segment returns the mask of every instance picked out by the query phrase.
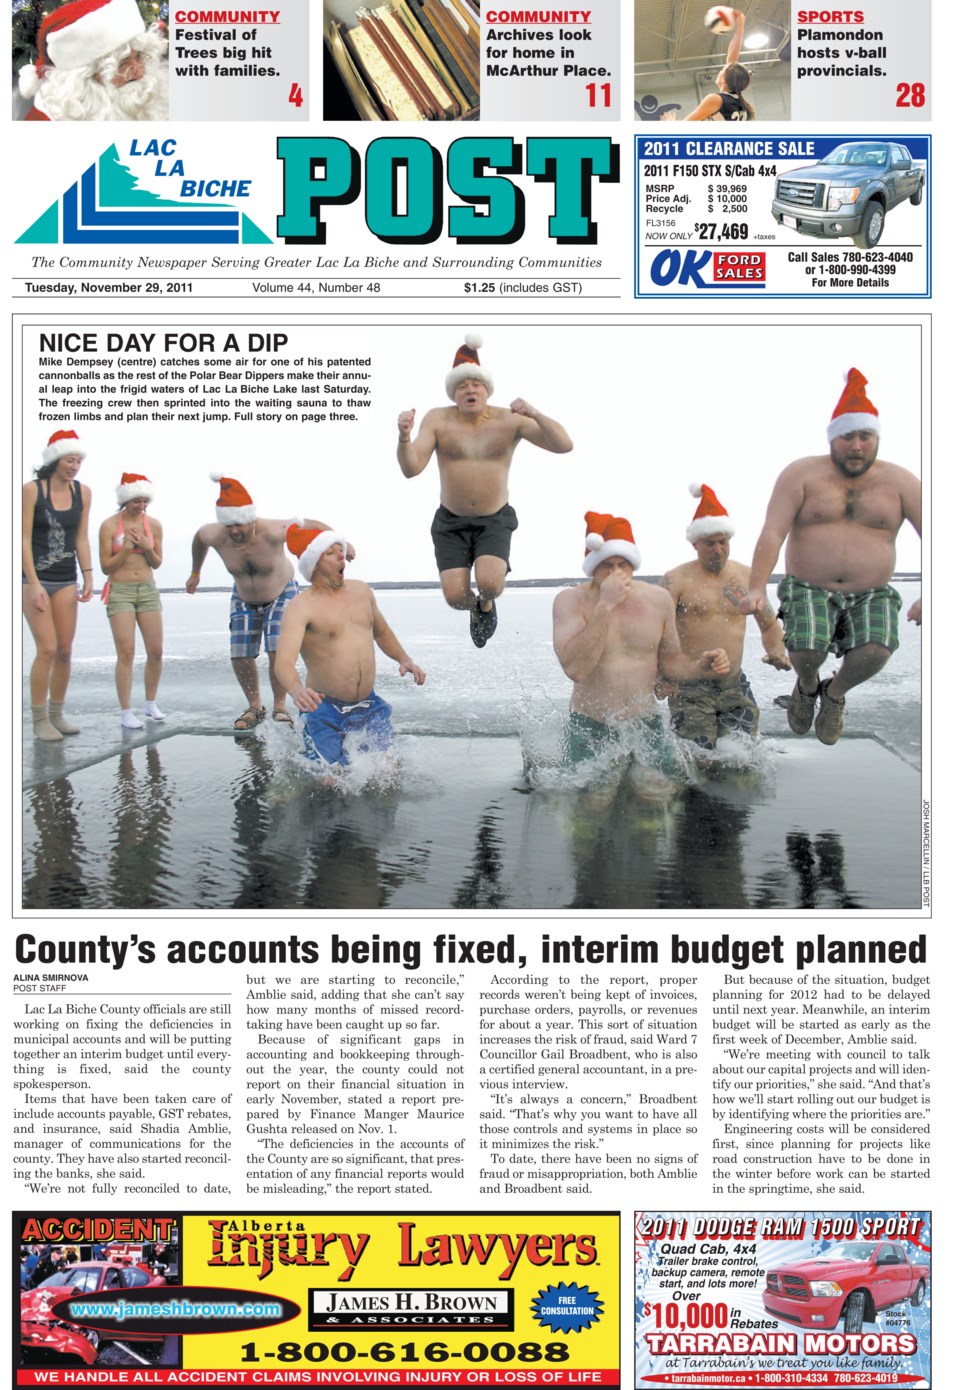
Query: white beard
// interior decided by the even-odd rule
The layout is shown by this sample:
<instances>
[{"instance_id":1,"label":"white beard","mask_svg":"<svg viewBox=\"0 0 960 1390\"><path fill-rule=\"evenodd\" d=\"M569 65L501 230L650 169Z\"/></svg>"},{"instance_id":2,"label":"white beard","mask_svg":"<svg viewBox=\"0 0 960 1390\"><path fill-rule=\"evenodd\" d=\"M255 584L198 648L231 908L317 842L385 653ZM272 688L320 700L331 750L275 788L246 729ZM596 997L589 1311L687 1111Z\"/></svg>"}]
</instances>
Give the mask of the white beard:
<instances>
[{"instance_id":1,"label":"white beard","mask_svg":"<svg viewBox=\"0 0 960 1390\"><path fill-rule=\"evenodd\" d=\"M162 120L169 116L167 41L160 35L148 30L143 37L82 69L58 71L54 68L47 71L36 98L36 107L52 121ZM118 87L111 85L119 67L132 52L140 54L144 65L144 77Z\"/></svg>"}]
</instances>

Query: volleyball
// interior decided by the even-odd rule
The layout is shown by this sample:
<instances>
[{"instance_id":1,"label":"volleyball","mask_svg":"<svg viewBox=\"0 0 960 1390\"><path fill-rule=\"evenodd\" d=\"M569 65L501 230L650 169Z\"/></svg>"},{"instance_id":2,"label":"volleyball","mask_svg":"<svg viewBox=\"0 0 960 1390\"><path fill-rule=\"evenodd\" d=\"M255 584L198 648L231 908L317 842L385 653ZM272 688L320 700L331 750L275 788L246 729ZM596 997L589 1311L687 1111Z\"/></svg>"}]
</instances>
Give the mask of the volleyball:
<instances>
[{"instance_id":1,"label":"volleyball","mask_svg":"<svg viewBox=\"0 0 960 1390\"><path fill-rule=\"evenodd\" d=\"M734 11L731 7L723 6L713 6L707 12L704 19L705 26L714 34L723 35L732 31L735 26Z\"/></svg>"}]
</instances>

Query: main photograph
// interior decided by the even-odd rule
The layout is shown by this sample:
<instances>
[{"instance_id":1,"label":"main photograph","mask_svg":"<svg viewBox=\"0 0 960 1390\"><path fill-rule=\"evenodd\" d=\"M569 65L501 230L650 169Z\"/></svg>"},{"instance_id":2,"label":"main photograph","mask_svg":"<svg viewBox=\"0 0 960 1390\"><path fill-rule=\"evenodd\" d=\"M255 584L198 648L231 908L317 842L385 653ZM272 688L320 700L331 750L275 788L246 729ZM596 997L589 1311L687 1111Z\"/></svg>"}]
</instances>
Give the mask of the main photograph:
<instances>
[{"instance_id":1,"label":"main photograph","mask_svg":"<svg viewBox=\"0 0 960 1390\"><path fill-rule=\"evenodd\" d=\"M921 910L922 737L921 480L928 430L925 324L897 318L672 319L618 324L341 324L290 318L23 320L16 325L21 359L16 443L22 457L23 910L408 911Z\"/></svg>"}]
</instances>

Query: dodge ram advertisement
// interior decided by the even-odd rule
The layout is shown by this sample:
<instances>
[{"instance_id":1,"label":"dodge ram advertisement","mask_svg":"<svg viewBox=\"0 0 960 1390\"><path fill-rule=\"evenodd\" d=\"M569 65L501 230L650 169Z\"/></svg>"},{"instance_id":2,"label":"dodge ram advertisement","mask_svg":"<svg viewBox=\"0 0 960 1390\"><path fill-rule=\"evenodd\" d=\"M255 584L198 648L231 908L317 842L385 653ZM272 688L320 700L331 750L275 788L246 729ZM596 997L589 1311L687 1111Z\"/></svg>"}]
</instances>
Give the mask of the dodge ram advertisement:
<instances>
[{"instance_id":1,"label":"dodge ram advertisement","mask_svg":"<svg viewBox=\"0 0 960 1390\"><path fill-rule=\"evenodd\" d=\"M748 1212L642 1211L635 1218L635 1318L636 1386L856 1386L872 1388L894 1384L922 1388L932 1386L930 1349L931 1229L929 1213L920 1211L753 1211Z\"/></svg>"}]
</instances>

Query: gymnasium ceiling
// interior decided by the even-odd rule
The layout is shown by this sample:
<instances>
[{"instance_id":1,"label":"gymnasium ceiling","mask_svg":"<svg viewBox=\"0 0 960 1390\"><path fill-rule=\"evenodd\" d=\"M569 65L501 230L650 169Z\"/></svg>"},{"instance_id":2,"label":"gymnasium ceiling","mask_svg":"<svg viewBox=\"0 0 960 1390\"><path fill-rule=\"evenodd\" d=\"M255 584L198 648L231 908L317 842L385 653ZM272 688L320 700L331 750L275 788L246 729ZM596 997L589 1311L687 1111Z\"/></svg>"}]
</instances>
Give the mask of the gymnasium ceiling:
<instances>
[{"instance_id":1,"label":"gymnasium ceiling","mask_svg":"<svg viewBox=\"0 0 960 1390\"><path fill-rule=\"evenodd\" d=\"M714 36L704 27L704 17L710 5L703 0L635 0L635 70L637 78L696 71L722 65L730 36ZM757 50L743 49L741 60L754 70L763 65L776 63L789 55L790 6L783 0L748 0L741 6L746 16L745 39L760 29L767 35L767 42Z\"/></svg>"}]
</instances>

